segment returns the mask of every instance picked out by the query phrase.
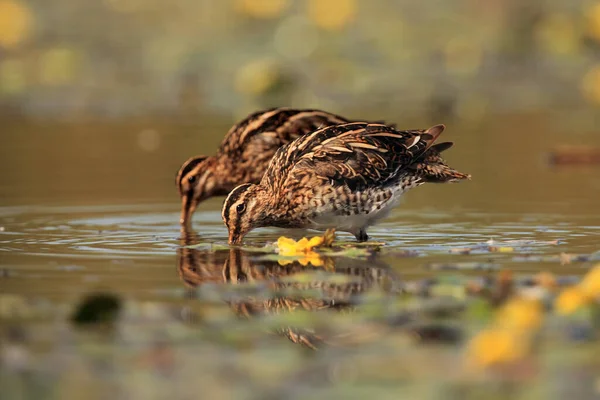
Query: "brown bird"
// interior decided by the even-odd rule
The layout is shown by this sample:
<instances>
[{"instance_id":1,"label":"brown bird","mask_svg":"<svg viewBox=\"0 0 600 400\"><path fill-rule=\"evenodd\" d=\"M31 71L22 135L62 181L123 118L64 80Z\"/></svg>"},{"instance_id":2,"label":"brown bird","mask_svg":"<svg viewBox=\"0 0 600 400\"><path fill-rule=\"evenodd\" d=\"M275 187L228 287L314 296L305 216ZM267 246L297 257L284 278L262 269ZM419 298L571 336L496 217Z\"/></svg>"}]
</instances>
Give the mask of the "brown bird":
<instances>
[{"instance_id":1,"label":"brown bird","mask_svg":"<svg viewBox=\"0 0 600 400\"><path fill-rule=\"evenodd\" d=\"M449 142L433 145L444 129L444 125L437 125L425 130L410 130L400 131L387 125L363 122L354 122L324 128L299 138L281 148L276 152L259 184L246 183L237 187L230 192L223 205L222 216L229 232L229 244L239 244L247 233L258 227L309 228L321 230L332 228L353 233L358 241L368 241L366 229L387 215L407 190L427 182L450 182L469 179L470 175L461 173L447 166L439 154L453 145Z\"/></svg>"},{"instance_id":2,"label":"brown bird","mask_svg":"<svg viewBox=\"0 0 600 400\"><path fill-rule=\"evenodd\" d=\"M343 117L324 111L309 109L275 108L253 113L233 126L225 136L215 155L211 156L198 155L189 159L179 169L176 180L182 202L180 224L187 225L199 203L213 196L227 195L235 186L244 183L258 183L265 171L269 162L279 147L303 135L324 127L349 122Z\"/></svg>"}]
</instances>

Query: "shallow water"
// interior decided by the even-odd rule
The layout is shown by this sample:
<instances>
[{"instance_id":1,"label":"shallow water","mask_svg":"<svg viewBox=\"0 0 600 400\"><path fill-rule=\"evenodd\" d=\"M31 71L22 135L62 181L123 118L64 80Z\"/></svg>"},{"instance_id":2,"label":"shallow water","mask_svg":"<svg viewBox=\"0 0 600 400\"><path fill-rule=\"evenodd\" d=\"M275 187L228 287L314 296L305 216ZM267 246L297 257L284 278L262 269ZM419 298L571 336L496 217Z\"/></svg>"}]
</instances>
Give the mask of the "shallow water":
<instances>
[{"instance_id":1,"label":"shallow water","mask_svg":"<svg viewBox=\"0 0 600 400\"><path fill-rule=\"evenodd\" d=\"M178 282L174 273L176 251L183 243L177 222L178 214L170 204L146 204L142 206L78 207L41 206L37 207L6 207L1 210L0 246L2 253L2 267L8 278L0 281L3 292L16 294L64 296L76 295L95 285L127 294L139 293L148 296L154 291L176 286ZM391 255L382 254L381 262L407 275L420 275L436 274L426 267L440 261L451 263L468 260L531 273L541 270L578 275L582 271L576 266L538 260L523 260L521 255L556 256L561 253L590 254L597 251L600 234L600 217L596 215L523 214L462 211L446 212L432 209L400 210L395 211L393 218L370 230L372 239L386 243L385 248ZM221 221L218 209L197 212L194 221L198 237L194 243L226 245L227 232ZM275 241L280 234L299 238L304 234L315 235L319 232L263 229L248 236L247 244L259 246ZM486 250L491 240L501 245L514 247L514 254L493 254ZM401 258L393 256L393 250L409 250L417 253L418 257ZM461 248L473 248L469 255L455 255L449 253ZM340 233L340 239L352 240L351 235Z\"/></svg>"},{"instance_id":2,"label":"shallow water","mask_svg":"<svg viewBox=\"0 0 600 400\"><path fill-rule=\"evenodd\" d=\"M363 313L328 326L328 317L315 317L308 331L294 328L307 320L285 320L288 310L348 310L382 290L393 295L410 292L418 284L494 276L501 270L512 270L516 279L525 282L543 270L553 273L562 285L578 281L598 259L600 232L600 181L597 167L551 168L545 161L552 146L563 143L562 129L537 116L513 116L448 130L447 138L457 143L447 154L449 164L474 176L472 181L451 185L431 185L414 189L386 221L368 231L373 240L386 243L380 251L359 259L331 258L324 269L292 263L286 266L264 255L226 248L226 230L220 218L221 198L204 202L194 216L194 232L179 232L179 203L173 177L180 163L195 152L210 153L221 135L205 133L225 131L226 123L209 126L181 126L145 121L124 125L11 124L0 152L0 292L2 296L0 324L4 329L5 343L26 343L27 368L36 371L33 378L73 399L83 388L74 378L61 381L49 365L64 356L57 370L77 373L82 382L91 382L91 376L100 373L119 397L148 394L148 382L152 381L167 366L172 389L183 396L205 385L218 396L246 396L250 389L269 396L334 393L342 396L351 387L356 395L372 386L407 383L403 388L425 396L436 391L422 382L446 375L462 350L424 346L415 351L404 337L389 332L398 316L394 311ZM120 324L120 338L103 342L89 341L102 350L93 357L67 321L74 307L86 294L99 291L114 293L129 304ZM299 238L316 232L261 229L247 236L247 244L260 247L282 235ZM208 369L213 361L219 368L211 373L217 384L188 374L185 368ZM596 131L570 137L571 143L599 143ZM312 289L302 296L272 295L272 291ZM308 359L296 348L318 348L326 352ZM333 350L326 346L347 341L350 335L358 344ZM13 382L17 368L0 374L0 382ZM410 360L415 370L397 369L400 356ZM26 339L10 340L10 329L24 330ZM581 375L575 381L590 386L594 378ZM124 378L138 370L140 380L133 384ZM342 366L357 359L356 370L346 372ZM535 378L559 375L564 366ZM157 145L153 148L144 142L149 135ZM580 367L594 361L590 358L574 364ZM351 236L341 233L337 238L351 242ZM231 377L225 371L234 365L236 372ZM36 391L12 386L11 391ZM136 357L147 357L140 368ZM108 362L108 367L97 366L94 362ZM369 373L372 364L381 374ZM507 129L519 122L521 130ZM268 320L271 314L284 320ZM264 366L253 372L256 363Z\"/></svg>"}]
</instances>

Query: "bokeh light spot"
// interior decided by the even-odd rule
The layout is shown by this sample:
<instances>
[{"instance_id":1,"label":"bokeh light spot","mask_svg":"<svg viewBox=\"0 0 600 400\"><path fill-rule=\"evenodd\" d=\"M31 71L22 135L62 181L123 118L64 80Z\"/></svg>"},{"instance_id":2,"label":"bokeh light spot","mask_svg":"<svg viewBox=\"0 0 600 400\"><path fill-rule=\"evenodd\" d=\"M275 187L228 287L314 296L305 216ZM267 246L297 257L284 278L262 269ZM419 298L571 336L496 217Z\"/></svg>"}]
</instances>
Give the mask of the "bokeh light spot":
<instances>
[{"instance_id":1,"label":"bokeh light spot","mask_svg":"<svg viewBox=\"0 0 600 400\"><path fill-rule=\"evenodd\" d=\"M0 46L7 48L12 48L17 46L30 36L33 20L31 12L27 6L20 2L9 0L0 0Z\"/></svg>"},{"instance_id":2,"label":"bokeh light spot","mask_svg":"<svg viewBox=\"0 0 600 400\"><path fill-rule=\"evenodd\" d=\"M354 19L357 10L357 5L355 0L309 0L308 5L308 13L311 20L318 26L327 30L339 30L343 28Z\"/></svg>"},{"instance_id":3,"label":"bokeh light spot","mask_svg":"<svg viewBox=\"0 0 600 400\"><path fill-rule=\"evenodd\" d=\"M543 49L549 53L560 54L572 54L578 51L579 43L579 37L573 21L567 15L555 13L548 16L538 25L535 33L538 41Z\"/></svg>"},{"instance_id":4,"label":"bokeh light spot","mask_svg":"<svg viewBox=\"0 0 600 400\"><path fill-rule=\"evenodd\" d=\"M73 50L66 48L52 48L42 53L40 57L40 62L39 79L42 84L51 85L60 85L68 83L72 80L76 72L78 65L78 56Z\"/></svg>"},{"instance_id":5,"label":"bokeh light spot","mask_svg":"<svg viewBox=\"0 0 600 400\"><path fill-rule=\"evenodd\" d=\"M277 67L276 63L271 60L265 59L252 61L241 67L236 74L235 81L236 90L245 94L256 95L264 93L276 83L279 77L279 70Z\"/></svg>"},{"instance_id":6,"label":"bokeh light spot","mask_svg":"<svg viewBox=\"0 0 600 400\"><path fill-rule=\"evenodd\" d=\"M588 25L587 23L588 34L592 37L598 41L600 41L600 3L596 3L587 10L586 14Z\"/></svg>"},{"instance_id":7,"label":"bokeh light spot","mask_svg":"<svg viewBox=\"0 0 600 400\"><path fill-rule=\"evenodd\" d=\"M23 71L25 70L23 61L17 60L10 60L10 59L0 63L0 92L7 95L11 95L21 93L26 87L26 78Z\"/></svg>"},{"instance_id":8,"label":"bokeh light spot","mask_svg":"<svg viewBox=\"0 0 600 400\"><path fill-rule=\"evenodd\" d=\"M289 6L289 0L236 0L235 6L237 11L256 18L269 19L275 18L281 15L283 11Z\"/></svg>"},{"instance_id":9,"label":"bokeh light spot","mask_svg":"<svg viewBox=\"0 0 600 400\"><path fill-rule=\"evenodd\" d=\"M581 83L581 89L585 97L590 101L600 106L600 65L598 65L588 71L584 76Z\"/></svg>"}]
</instances>

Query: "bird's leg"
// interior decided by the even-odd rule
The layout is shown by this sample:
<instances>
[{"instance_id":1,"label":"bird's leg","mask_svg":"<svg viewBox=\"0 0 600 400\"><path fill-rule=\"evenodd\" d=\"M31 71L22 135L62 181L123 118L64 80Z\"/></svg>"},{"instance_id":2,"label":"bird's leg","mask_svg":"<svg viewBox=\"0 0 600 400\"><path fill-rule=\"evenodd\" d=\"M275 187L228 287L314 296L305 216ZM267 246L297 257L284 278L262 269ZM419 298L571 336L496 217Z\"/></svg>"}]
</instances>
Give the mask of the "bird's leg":
<instances>
[{"instance_id":1,"label":"bird's leg","mask_svg":"<svg viewBox=\"0 0 600 400\"><path fill-rule=\"evenodd\" d=\"M354 233L355 236L358 242L363 242L368 241L369 237L367 234L365 229L362 228L357 231L359 232Z\"/></svg>"}]
</instances>

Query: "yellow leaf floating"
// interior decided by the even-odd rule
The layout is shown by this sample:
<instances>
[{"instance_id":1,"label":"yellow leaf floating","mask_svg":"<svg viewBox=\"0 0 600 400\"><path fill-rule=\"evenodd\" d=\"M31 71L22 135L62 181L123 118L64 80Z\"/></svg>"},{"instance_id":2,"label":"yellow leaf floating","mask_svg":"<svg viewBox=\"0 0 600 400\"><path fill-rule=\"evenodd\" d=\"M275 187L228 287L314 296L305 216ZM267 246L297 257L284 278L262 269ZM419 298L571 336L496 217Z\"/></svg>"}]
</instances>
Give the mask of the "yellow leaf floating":
<instances>
[{"instance_id":1,"label":"yellow leaf floating","mask_svg":"<svg viewBox=\"0 0 600 400\"><path fill-rule=\"evenodd\" d=\"M542 324L543 310L542 304L539 300L522 297L516 297L511 299L499 309L494 319L494 326L480 332L471 339L467 348L467 357L470 362L479 367L485 367L513 362L525 357L529 351L534 332ZM600 264L589 271L579 284L564 289L557 297L554 304L554 308L557 313L565 315L573 313L600 295ZM542 275L537 278L545 282L548 287L553 288L556 284L554 277L550 275Z\"/></svg>"},{"instance_id":2,"label":"yellow leaf floating","mask_svg":"<svg viewBox=\"0 0 600 400\"><path fill-rule=\"evenodd\" d=\"M589 271L584 277L580 284L581 291L589 298L595 298L600 296L600 265L597 265Z\"/></svg>"},{"instance_id":3,"label":"yellow leaf floating","mask_svg":"<svg viewBox=\"0 0 600 400\"><path fill-rule=\"evenodd\" d=\"M483 367L515 361L523 357L526 353L525 341L521 338L517 332L505 329L489 329L480 332L472 338L467 350L468 359L477 366Z\"/></svg>"},{"instance_id":4,"label":"yellow leaf floating","mask_svg":"<svg viewBox=\"0 0 600 400\"><path fill-rule=\"evenodd\" d=\"M578 286L573 286L563 290L560 294L555 301L555 309L557 313L565 315L570 314L576 311L587 303L586 296Z\"/></svg>"},{"instance_id":5,"label":"yellow leaf floating","mask_svg":"<svg viewBox=\"0 0 600 400\"><path fill-rule=\"evenodd\" d=\"M578 285L572 286L564 289L556 299L554 305L556 311L560 314L566 315L571 314L600 296L600 265L597 265L589 271Z\"/></svg>"},{"instance_id":6,"label":"yellow leaf floating","mask_svg":"<svg viewBox=\"0 0 600 400\"><path fill-rule=\"evenodd\" d=\"M313 250L311 249L322 243L322 238L318 237L313 238L309 241L306 237L298 241L285 237L280 237L277 242L277 245L279 250L279 254L283 256L302 256L307 254Z\"/></svg>"},{"instance_id":7,"label":"yellow leaf floating","mask_svg":"<svg viewBox=\"0 0 600 400\"><path fill-rule=\"evenodd\" d=\"M324 262L320 255L312 250L315 248L321 246L330 246L335 237L335 230L327 230L323 236L312 237L311 239L303 238L297 241L283 236L278 238L277 245L279 254L282 256L291 257L302 257L297 261L304 266L311 264L318 267L323 266ZM286 260L280 260L280 265L287 265L292 261Z\"/></svg>"},{"instance_id":8,"label":"yellow leaf floating","mask_svg":"<svg viewBox=\"0 0 600 400\"><path fill-rule=\"evenodd\" d=\"M539 327L542 321L542 305L539 300L517 297L510 300L500 309L496 315L495 322L501 326L514 329L521 331L527 331L535 329Z\"/></svg>"},{"instance_id":9,"label":"yellow leaf floating","mask_svg":"<svg viewBox=\"0 0 600 400\"><path fill-rule=\"evenodd\" d=\"M479 367L486 367L499 364L504 364L516 361L526 356L529 350L533 333L541 326L543 315L543 306L539 300L519 296L509 300L499 309L494 318L492 327L480 332L471 339L467 348L467 356L469 361Z\"/></svg>"}]
</instances>

